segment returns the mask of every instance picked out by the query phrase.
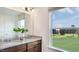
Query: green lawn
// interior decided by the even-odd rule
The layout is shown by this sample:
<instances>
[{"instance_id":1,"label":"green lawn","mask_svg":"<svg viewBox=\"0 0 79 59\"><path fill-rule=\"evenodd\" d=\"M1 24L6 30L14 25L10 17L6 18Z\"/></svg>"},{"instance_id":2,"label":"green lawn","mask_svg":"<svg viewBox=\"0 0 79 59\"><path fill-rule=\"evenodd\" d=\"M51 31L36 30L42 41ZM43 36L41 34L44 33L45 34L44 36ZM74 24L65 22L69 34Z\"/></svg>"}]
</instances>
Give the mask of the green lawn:
<instances>
[{"instance_id":1,"label":"green lawn","mask_svg":"<svg viewBox=\"0 0 79 59\"><path fill-rule=\"evenodd\" d=\"M77 34L72 35L74 34L67 34L65 35L52 35L53 42L53 46L54 46L61 49L68 51L77 52L79 51L79 38Z\"/></svg>"}]
</instances>

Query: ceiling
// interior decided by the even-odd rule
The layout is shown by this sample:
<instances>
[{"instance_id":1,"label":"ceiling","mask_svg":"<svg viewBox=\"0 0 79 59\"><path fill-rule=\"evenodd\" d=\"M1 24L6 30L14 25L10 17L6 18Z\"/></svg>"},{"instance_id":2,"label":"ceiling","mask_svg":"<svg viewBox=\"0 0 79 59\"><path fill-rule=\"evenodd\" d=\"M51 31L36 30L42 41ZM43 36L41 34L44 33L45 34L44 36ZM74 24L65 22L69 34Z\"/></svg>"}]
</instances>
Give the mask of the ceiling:
<instances>
[{"instance_id":1,"label":"ceiling","mask_svg":"<svg viewBox=\"0 0 79 59\"><path fill-rule=\"evenodd\" d=\"M51 12L49 11L53 11L64 8L66 7L48 7L48 11Z\"/></svg>"},{"instance_id":2,"label":"ceiling","mask_svg":"<svg viewBox=\"0 0 79 59\"><path fill-rule=\"evenodd\" d=\"M4 14L16 16L23 13L21 13L21 12L9 9L4 7L0 7L0 14ZM53 10L54 11L65 7L48 7L48 10L49 12Z\"/></svg>"}]
</instances>

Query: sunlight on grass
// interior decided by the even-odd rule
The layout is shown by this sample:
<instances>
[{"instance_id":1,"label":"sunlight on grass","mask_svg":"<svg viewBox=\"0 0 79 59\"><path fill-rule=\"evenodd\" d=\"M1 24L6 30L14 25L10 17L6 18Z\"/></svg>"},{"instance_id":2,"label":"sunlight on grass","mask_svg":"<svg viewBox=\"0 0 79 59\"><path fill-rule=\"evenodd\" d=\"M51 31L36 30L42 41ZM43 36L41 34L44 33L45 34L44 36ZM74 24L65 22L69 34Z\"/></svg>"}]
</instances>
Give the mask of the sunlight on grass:
<instances>
[{"instance_id":1,"label":"sunlight on grass","mask_svg":"<svg viewBox=\"0 0 79 59\"><path fill-rule=\"evenodd\" d=\"M53 46L57 47L61 49L63 49L69 51L73 51L74 52L79 51L79 38L77 34L72 35L74 34L66 34L64 35L51 35L51 36L53 40Z\"/></svg>"},{"instance_id":2,"label":"sunlight on grass","mask_svg":"<svg viewBox=\"0 0 79 59\"><path fill-rule=\"evenodd\" d=\"M78 38L78 35L76 34L70 34L60 35L56 34L51 36L54 38Z\"/></svg>"}]
</instances>

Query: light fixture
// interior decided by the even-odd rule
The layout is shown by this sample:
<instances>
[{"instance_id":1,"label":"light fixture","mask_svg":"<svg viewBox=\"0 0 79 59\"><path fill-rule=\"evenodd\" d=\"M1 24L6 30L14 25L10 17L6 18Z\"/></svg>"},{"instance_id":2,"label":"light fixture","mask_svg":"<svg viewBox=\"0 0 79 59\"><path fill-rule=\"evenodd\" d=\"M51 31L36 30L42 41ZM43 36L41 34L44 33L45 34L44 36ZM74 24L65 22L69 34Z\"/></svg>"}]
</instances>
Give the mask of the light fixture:
<instances>
[{"instance_id":1,"label":"light fixture","mask_svg":"<svg viewBox=\"0 0 79 59\"><path fill-rule=\"evenodd\" d=\"M25 11L29 11L27 12L33 11L34 8L30 7L25 7Z\"/></svg>"}]
</instances>

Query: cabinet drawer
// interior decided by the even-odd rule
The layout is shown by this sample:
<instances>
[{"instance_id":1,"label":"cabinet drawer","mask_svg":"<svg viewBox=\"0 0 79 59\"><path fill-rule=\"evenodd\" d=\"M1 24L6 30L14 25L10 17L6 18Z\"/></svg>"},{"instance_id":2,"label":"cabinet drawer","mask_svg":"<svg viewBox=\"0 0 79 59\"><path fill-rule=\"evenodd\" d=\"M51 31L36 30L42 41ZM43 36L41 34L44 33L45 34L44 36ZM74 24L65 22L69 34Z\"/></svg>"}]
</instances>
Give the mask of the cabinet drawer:
<instances>
[{"instance_id":1,"label":"cabinet drawer","mask_svg":"<svg viewBox=\"0 0 79 59\"><path fill-rule=\"evenodd\" d=\"M34 42L28 43L28 49L31 48L35 47L36 45L41 43L41 41L39 40Z\"/></svg>"},{"instance_id":2,"label":"cabinet drawer","mask_svg":"<svg viewBox=\"0 0 79 59\"><path fill-rule=\"evenodd\" d=\"M26 44L22 44L24 45L20 45L8 48L1 50L3 52L21 52L26 51Z\"/></svg>"}]
</instances>

